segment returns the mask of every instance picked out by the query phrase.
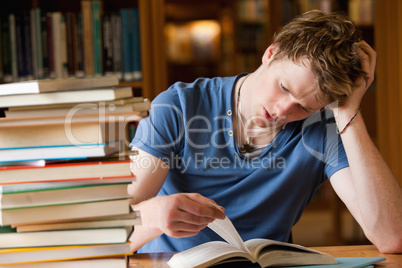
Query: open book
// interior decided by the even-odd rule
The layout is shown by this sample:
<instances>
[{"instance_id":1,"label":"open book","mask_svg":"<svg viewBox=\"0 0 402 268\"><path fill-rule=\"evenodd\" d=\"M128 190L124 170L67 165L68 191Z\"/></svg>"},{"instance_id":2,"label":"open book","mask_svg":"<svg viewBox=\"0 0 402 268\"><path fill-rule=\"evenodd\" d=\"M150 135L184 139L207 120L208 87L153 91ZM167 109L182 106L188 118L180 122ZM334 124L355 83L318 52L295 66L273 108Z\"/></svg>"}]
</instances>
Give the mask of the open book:
<instances>
[{"instance_id":1,"label":"open book","mask_svg":"<svg viewBox=\"0 0 402 268\"><path fill-rule=\"evenodd\" d=\"M261 267L278 266L312 265L319 264L335 264L338 262L330 255L298 245L266 239L251 239L244 242L230 220L227 217L223 220L216 220L207 226L221 236L227 242L219 241L208 242L176 254L168 261L168 265L172 268L203 267L207 267L228 262L241 261L248 261L254 263L258 263Z\"/></svg>"}]
</instances>

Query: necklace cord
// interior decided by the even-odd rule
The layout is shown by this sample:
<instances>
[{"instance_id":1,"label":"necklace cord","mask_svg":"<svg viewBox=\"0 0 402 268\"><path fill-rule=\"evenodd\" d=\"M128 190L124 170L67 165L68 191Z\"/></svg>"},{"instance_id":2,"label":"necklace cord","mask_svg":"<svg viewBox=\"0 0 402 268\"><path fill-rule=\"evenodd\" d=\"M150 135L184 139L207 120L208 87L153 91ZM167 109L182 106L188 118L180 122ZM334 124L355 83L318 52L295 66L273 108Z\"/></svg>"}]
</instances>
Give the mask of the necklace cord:
<instances>
[{"instance_id":1,"label":"necklace cord","mask_svg":"<svg viewBox=\"0 0 402 268\"><path fill-rule=\"evenodd\" d=\"M252 136L249 136L243 122L242 117L240 111L241 108L240 95L241 90L244 83L249 76L249 74L247 74L247 75L242 82L239 87L237 95L237 116L238 118L237 122L238 126L239 138L240 144L242 141L242 131L240 125L241 124L246 135L246 143L242 144L240 148L240 152L245 153L243 152L249 153L257 149L253 144L251 139L268 135L274 132L280 128L281 127L278 127L265 133L260 134ZM267 145L263 145L267 147L270 143Z\"/></svg>"}]
</instances>

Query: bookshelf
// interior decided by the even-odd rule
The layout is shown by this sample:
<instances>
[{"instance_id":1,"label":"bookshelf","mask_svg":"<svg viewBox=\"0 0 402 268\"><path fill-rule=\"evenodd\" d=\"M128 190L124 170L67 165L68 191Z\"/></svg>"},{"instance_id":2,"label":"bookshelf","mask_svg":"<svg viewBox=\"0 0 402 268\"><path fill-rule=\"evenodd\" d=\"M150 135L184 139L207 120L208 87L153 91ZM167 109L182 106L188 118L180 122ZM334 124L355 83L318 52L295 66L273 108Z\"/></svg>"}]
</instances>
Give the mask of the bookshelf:
<instances>
[{"instance_id":1,"label":"bookshelf","mask_svg":"<svg viewBox=\"0 0 402 268\"><path fill-rule=\"evenodd\" d=\"M41 53L48 55L65 55L65 58L58 58L63 63L57 64L61 69L56 74L52 73L52 77L105 75L107 71L105 67L106 59L104 50L106 46L104 27L102 23L107 14L113 13L118 14L124 9L134 9L138 10L139 49L140 57L135 56L132 61L124 60L129 57L121 56L123 60L130 64L138 59L142 76L129 79L121 77L121 85L128 85L133 87L135 93L151 99L167 88L167 73L163 35L164 17L162 13L164 9L164 0L135 0L131 1L125 0L102 0L98 1L92 0L88 1L76 0L69 1L33 0L13 1L1 11L2 27L6 28L5 21L8 21L10 14L14 14L18 20L21 14L26 14L26 20L30 20L30 13L36 9L41 11L41 17L51 14L57 14L59 18L53 20L60 21L61 15L62 29L53 33L62 36L65 40L59 48L59 53L52 52L49 46L42 49ZM72 58L68 58L72 44L68 35L70 27L68 23L72 15L75 21L79 19L77 14L83 14L84 1L93 7L98 2L99 13L92 12L93 17L98 13L98 21L93 22L94 28L99 28L97 46L93 46L92 56L97 53L101 56L93 58L95 71L93 71L88 67L78 72L71 73L69 69L73 64ZM37 68L34 64L38 55L28 48L37 44L34 37L29 34L34 29L33 24L29 23L22 28L19 42L25 42L27 50L23 53L16 53L14 59L3 53L2 58L2 83L17 81L46 78L50 77L49 72L44 75L25 70L28 75L23 75L22 71L12 74L11 78L5 76L7 71L5 67L5 61L20 60L19 66L27 66ZM96 30L84 32L82 36L82 45L75 45L84 51L84 55L91 55L84 48L85 38L88 39L88 35L96 35ZM11 44L10 49L18 49L17 45ZM17 58L18 54L24 55L24 58ZM87 59L84 63L93 62ZM4 42L1 47L5 50ZM45 24L41 24L43 30ZM74 66L79 65L75 61ZM33 61L28 63L27 59ZM108 38L115 40L117 38ZM6 42L4 38L1 39Z\"/></svg>"},{"instance_id":2,"label":"bookshelf","mask_svg":"<svg viewBox=\"0 0 402 268\"><path fill-rule=\"evenodd\" d=\"M402 82L400 72L402 63L401 50L402 37L401 35L402 31L401 2L396 0L388 1L375 1L375 12L376 16L375 23L375 39L378 56L376 77L378 92L376 102L377 106L378 146L384 158L400 185L402 185L402 170L401 166L402 148L402 135L401 118L402 100L401 96L402 88Z\"/></svg>"},{"instance_id":3,"label":"bookshelf","mask_svg":"<svg viewBox=\"0 0 402 268\"><path fill-rule=\"evenodd\" d=\"M169 85L177 81L191 82L200 76L209 77L231 73L231 69L233 65L226 68L224 67L225 59L232 59L234 50L230 48L233 38L233 1L227 0L213 1L215 0L207 0L202 2L181 0L165 0L164 17L165 15L165 34L167 50L168 77Z\"/></svg>"}]
</instances>

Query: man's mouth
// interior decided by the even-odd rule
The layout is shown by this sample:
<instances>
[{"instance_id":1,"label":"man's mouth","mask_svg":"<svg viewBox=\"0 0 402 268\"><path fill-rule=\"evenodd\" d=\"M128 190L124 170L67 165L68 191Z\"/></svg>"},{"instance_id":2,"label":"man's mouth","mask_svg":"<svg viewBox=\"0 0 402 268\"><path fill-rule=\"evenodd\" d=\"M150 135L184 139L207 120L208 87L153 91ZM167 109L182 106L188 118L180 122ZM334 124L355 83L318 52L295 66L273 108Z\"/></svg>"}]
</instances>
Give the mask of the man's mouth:
<instances>
[{"instance_id":1,"label":"man's mouth","mask_svg":"<svg viewBox=\"0 0 402 268\"><path fill-rule=\"evenodd\" d=\"M271 115L264 107L263 110L264 117L268 122L273 123L277 121L277 119L271 116Z\"/></svg>"}]
</instances>

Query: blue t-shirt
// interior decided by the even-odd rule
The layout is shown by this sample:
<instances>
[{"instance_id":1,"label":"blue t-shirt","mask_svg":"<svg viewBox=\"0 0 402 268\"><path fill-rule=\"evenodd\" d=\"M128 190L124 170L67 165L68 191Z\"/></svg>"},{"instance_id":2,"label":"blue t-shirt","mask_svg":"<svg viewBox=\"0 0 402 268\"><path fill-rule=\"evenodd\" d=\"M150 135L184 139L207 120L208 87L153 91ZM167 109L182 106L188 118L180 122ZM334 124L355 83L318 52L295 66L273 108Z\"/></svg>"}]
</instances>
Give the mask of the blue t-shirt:
<instances>
[{"instance_id":1,"label":"blue t-shirt","mask_svg":"<svg viewBox=\"0 0 402 268\"><path fill-rule=\"evenodd\" d=\"M237 80L241 75L234 77L200 78L191 83L177 82L153 100L149 117L140 121L134 138L130 146L135 146L163 160L170 168L167 178L158 195L169 195L181 192L196 192L214 200L225 209L225 214L229 217L244 240L260 237L283 241L288 241L292 227L296 223L318 187L335 172L349 165L340 139L335 130L336 126L332 113L327 110L315 113L305 120L288 123L259 157L249 160L241 156L235 137L232 117L234 88ZM205 242L222 239L206 227L198 235L185 238L174 238L162 235L142 247L138 252L158 252L181 251ZM145 167L150 164L137 159L135 164Z\"/></svg>"}]
</instances>

